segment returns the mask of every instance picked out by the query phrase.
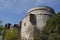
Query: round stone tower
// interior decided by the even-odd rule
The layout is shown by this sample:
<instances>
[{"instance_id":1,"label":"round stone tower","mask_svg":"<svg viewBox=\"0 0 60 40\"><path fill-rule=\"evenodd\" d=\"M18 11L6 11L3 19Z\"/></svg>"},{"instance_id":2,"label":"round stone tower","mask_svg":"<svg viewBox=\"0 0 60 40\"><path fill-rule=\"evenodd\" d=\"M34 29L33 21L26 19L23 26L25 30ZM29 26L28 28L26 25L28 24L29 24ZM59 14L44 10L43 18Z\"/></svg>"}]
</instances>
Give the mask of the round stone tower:
<instances>
[{"instance_id":1,"label":"round stone tower","mask_svg":"<svg viewBox=\"0 0 60 40\"><path fill-rule=\"evenodd\" d=\"M45 25L46 25L46 21L54 15L55 13L53 9L47 6L39 6L41 7L36 7L31 9L27 12L28 14L26 15L31 14L32 14L36 16L36 25L39 30L42 30ZM34 19L33 18L33 20L34 20Z\"/></svg>"},{"instance_id":2,"label":"round stone tower","mask_svg":"<svg viewBox=\"0 0 60 40\"><path fill-rule=\"evenodd\" d=\"M28 11L26 16L21 22L21 40L33 40L34 38L33 34L34 35L35 32L36 34L38 31L43 29L46 24L46 21L53 16L54 16L55 13L53 9L49 7L45 6L39 6L41 7L36 7L31 9Z\"/></svg>"}]
</instances>

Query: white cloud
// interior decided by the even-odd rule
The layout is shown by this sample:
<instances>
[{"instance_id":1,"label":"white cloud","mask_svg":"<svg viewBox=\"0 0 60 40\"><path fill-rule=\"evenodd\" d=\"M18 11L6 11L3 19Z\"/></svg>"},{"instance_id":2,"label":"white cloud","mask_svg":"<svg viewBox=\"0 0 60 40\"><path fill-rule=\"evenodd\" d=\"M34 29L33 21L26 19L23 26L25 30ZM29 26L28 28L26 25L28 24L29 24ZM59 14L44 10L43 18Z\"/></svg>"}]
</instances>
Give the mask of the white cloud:
<instances>
[{"instance_id":1,"label":"white cloud","mask_svg":"<svg viewBox=\"0 0 60 40\"><path fill-rule=\"evenodd\" d=\"M0 0L0 7L9 7L7 8L13 7L17 5L17 1L15 0Z\"/></svg>"},{"instance_id":2,"label":"white cloud","mask_svg":"<svg viewBox=\"0 0 60 40\"><path fill-rule=\"evenodd\" d=\"M55 5L58 0L37 0L37 5L41 5L39 4L44 5Z\"/></svg>"},{"instance_id":3,"label":"white cloud","mask_svg":"<svg viewBox=\"0 0 60 40\"><path fill-rule=\"evenodd\" d=\"M0 0L0 10L5 8L9 9L7 8L11 8L16 11L17 11L17 14L20 14L24 12L28 11L28 9L32 8L32 7L44 5L45 7L45 5L50 6L52 6L53 4L53 6L57 4L58 0Z\"/></svg>"},{"instance_id":4,"label":"white cloud","mask_svg":"<svg viewBox=\"0 0 60 40\"><path fill-rule=\"evenodd\" d=\"M21 10L17 8L20 8L18 7L19 5L20 0L0 0L0 11L5 11L12 10L14 13L14 11L17 12L16 10Z\"/></svg>"}]
</instances>

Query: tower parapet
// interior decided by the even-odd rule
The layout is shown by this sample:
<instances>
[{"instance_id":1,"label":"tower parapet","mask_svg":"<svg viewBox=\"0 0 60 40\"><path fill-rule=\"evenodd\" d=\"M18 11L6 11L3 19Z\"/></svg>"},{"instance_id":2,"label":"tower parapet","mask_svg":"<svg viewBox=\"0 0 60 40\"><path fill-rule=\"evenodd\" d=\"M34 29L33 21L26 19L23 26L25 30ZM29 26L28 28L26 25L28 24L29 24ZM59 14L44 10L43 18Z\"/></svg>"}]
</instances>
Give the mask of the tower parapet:
<instances>
[{"instance_id":1,"label":"tower parapet","mask_svg":"<svg viewBox=\"0 0 60 40\"><path fill-rule=\"evenodd\" d=\"M50 14L55 14L54 9L50 8L52 7L45 6L41 6L39 7L31 8L31 9L27 11L27 13L32 12L38 10L46 10L50 12L52 13Z\"/></svg>"}]
</instances>

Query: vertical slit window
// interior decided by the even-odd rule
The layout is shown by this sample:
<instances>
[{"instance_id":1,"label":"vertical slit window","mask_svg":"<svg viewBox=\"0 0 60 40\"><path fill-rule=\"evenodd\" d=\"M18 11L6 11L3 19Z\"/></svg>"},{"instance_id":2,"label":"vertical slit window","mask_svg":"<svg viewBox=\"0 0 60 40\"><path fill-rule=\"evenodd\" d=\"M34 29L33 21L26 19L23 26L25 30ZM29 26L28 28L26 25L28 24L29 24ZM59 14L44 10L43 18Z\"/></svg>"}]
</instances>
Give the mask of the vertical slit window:
<instances>
[{"instance_id":1,"label":"vertical slit window","mask_svg":"<svg viewBox=\"0 0 60 40\"><path fill-rule=\"evenodd\" d=\"M26 23L24 23L24 26L26 26Z\"/></svg>"}]
</instances>

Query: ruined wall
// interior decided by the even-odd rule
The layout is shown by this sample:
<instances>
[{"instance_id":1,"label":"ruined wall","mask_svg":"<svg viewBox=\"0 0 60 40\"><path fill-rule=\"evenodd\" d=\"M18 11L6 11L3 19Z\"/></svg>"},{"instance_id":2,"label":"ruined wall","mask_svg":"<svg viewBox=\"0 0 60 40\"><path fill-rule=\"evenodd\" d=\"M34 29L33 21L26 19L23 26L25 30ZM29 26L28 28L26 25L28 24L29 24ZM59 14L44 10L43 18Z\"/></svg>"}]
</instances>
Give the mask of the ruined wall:
<instances>
[{"instance_id":1,"label":"ruined wall","mask_svg":"<svg viewBox=\"0 0 60 40\"><path fill-rule=\"evenodd\" d=\"M27 39L31 38L32 39L33 38L33 34L34 30L32 29L34 29L32 24L30 22L30 18L29 20L30 16L28 16L22 20L21 30L21 34L22 40L25 39L29 40Z\"/></svg>"},{"instance_id":2,"label":"ruined wall","mask_svg":"<svg viewBox=\"0 0 60 40\"><path fill-rule=\"evenodd\" d=\"M46 24L46 21L52 17L55 13L53 9L49 7L35 7L37 8L33 8L28 11L26 17L22 20L21 29L21 34L22 40L25 39L29 40L33 40L35 38L33 37L34 33L35 33L43 29Z\"/></svg>"},{"instance_id":3,"label":"ruined wall","mask_svg":"<svg viewBox=\"0 0 60 40\"><path fill-rule=\"evenodd\" d=\"M46 21L52 17L55 13L53 9L49 7L43 6L42 7L38 7L30 9L27 13L30 14L34 14L36 17L36 23L37 21L36 25L37 23L36 27L40 30L42 30L46 24ZM33 18L32 20L34 20Z\"/></svg>"}]
</instances>

